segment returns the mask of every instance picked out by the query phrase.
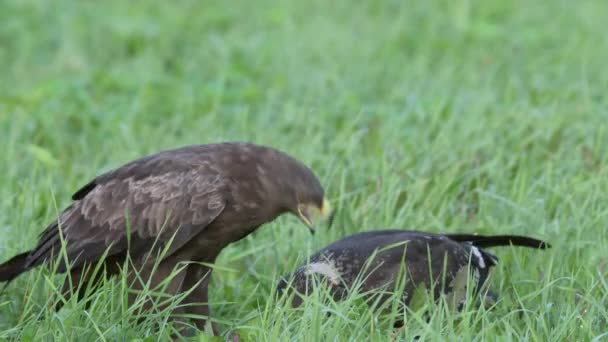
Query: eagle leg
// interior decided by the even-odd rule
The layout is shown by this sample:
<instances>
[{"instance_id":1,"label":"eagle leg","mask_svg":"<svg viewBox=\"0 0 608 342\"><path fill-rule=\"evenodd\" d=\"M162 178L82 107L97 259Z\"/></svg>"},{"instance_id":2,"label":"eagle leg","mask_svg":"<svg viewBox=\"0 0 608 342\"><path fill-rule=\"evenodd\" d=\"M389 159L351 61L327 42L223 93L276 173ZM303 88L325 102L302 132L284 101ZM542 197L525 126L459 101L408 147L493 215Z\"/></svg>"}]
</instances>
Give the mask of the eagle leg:
<instances>
[{"instance_id":1,"label":"eagle leg","mask_svg":"<svg viewBox=\"0 0 608 342\"><path fill-rule=\"evenodd\" d=\"M194 321L195 325L199 330L204 331L207 322L210 315L210 309L208 303L208 287L211 276L212 269L203 265L194 263L189 265L186 271L186 276L182 288L182 292L191 291L184 299L184 311L188 314L197 317ZM219 336L219 330L217 326L214 322L211 322L212 331L215 336Z\"/></svg>"},{"instance_id":2,"label":"eagle leg","mask_svg":"<svg viewBox=\"0 0 608 342\"><path fill-rule=\"evenodd\" d=\"M130 288L128 301L130 306L139 303L141 313L148 312L154 309L160 311L165 310L171 305L171 301L174 296L179 294L181 288L186 274L184 267L177 257L172 256L163 260L157 265L147 264L140 268L136 266L131 269L128 276L128 281ZM147 297L145 300L138 299L143 293ZM179 307L171 312L172 316L179 311Z\"/></svg>"},{"instance_id":3,"label":"eagle leg","mask_svg":"<svg viewBox=\"0 0 608 342\"><path fill-rule=\"evenodd\" d=\"M89 309L91 302L86 297L88 289L92 293L100 286L103 273L97 273L93 278L93 271L88 265L84 265L70 270L68 277L64 281L61 291L61 296L64 297L56 302L55 307L55 311L59 311L71 298L73 295L77 295L77 300L81 301L85 300L85 309ZM87 288L91 285L90 289Z\"/></svg>"},{"instance_id":4,"label":"eagle leg","mask_svg":"<svg viewBox=\"0 0 608 342\"><path fill-rule=\"evenodd\" d=\"M83 269L84 268L80 267L69 271L68 279L67 276L62 286L61 293L63 299L58 300L55 306L55 311L59 311L71 298L73 294L77 293L78 298L81 299L84 297L87 284L83 277L84 276L82 273Z\"/></svg>"}]
</instances>

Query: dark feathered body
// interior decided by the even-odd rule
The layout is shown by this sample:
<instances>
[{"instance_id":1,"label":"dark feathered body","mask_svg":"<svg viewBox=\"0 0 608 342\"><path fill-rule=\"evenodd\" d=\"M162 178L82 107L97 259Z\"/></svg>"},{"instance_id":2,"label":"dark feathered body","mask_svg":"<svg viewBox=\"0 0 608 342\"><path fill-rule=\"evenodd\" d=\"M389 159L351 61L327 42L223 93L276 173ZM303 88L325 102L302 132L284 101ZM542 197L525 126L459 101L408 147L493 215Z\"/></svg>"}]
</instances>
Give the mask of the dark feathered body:
<instances>
[{"instance_id":1,"label":"dark feathered body","mask_svg":"<svg viewBox=\"0 0 608 342\"><path fill-rule=\"evenodd\" d=\"M223 143L191 146L165 151L138 159L96 178L74 193L72 203L60 214L59 219L43 231L35 248L0 265L0 281L9 281L21 273L41 264L55 261L64 238L69 265L59 261L59 273L69 270L76 279L74 287L91 280L84 272L83 266L94 263L107 252L106 271L111 274L117 272L128 253L141 273L151 277L150 266L159 250L168 247L152 283L157 283L169 274L177 262L190 261L213 262L219 253L225 246L246 236L261 225L286 212L295 212L299 203L310 203L322 207L324 198L324 191L314 174L303 164L284 153L271 148L247 143ZM186 286L204 280L200 291L189 300L207 302L208 269L199 265L191 265L172 282L167 290L176 293Z\"/></svg>"},{"instance_id":2,"label":"dark feathered body","mask_svg":"<svg viewBox=\"0 0 608 342\"><path fill-rule=\"evenodd\" d=\"M284 277L279 286L280 293L289 286L296 289L299 294L308 294L314 287L313 281L318 281L328 287L335 300L342 300L354 286L361 286L357 289L364 293L386 291L381 301L388 299L395 290L398 278L404 280L402 299L405 305L409 305L416 290L425 287L436 299L441 293L454 295L455 305L460 305L465 298L467 276L472 274L471 281L475 287L474 292L480 289L485 282L492 266L496 265L497 258L481 248L511 244L535 248L545 248L549 245L539 240L518 236L486 236L459 234L438 234L399 230L381 230L355 234L335 242L322 249L310 257L309 261L301 266L292 274ZM298 306L303 299L297 294L293 300L293 305Z\"/></svg>"}]
</instances>

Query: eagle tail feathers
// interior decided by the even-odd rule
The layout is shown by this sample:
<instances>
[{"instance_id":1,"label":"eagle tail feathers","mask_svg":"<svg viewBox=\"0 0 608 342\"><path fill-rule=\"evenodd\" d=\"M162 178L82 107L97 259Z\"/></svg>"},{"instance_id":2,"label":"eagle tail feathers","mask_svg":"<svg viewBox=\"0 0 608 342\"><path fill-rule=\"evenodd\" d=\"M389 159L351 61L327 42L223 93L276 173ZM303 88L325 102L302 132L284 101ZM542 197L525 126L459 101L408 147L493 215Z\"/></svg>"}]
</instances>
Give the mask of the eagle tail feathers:
<instances>
[{"instance_id":1,"label":"eagle tail feathers","mask_svg":"<svg viewBox=\"0 0 608 342\"><path fill-rule=\"evenodd\" d=\"M9 282L22 273L27 270L26 263L27 265L27 258L30 252L25 252L15 256L9 260L1 264L0 265L0 282Z\"/></svg>"}]
</instances>

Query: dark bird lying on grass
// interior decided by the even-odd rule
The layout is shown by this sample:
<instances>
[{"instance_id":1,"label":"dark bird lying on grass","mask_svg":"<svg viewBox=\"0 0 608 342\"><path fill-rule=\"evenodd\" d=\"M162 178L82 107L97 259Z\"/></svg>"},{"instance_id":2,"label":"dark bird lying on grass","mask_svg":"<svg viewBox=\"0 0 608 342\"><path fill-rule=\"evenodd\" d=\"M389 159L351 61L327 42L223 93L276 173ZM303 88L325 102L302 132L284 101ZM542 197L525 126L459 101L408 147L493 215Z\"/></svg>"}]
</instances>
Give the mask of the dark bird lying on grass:
<instances>
[{"instance_id":1,"label":"dark bird lying on grass","mask_svg":"<svg viewBox=\"0 0 608 342\"><path fill-rule=\"evenodd\" d=\"M222 249L230 243L240 240L264 224L285 213L291 213L297 216L313 231L316 219L331 217L329 205L324 196L324 190L317 178L308 167L284 153L270 148L247 143L222 143L216 144L190 146L162 152L141 158L97 177L72 195L73 201L60 215L57 221L49 225L41 234L37 245L31 250L14 257L0 266L0 281L7 282L36 266L57 262L58 272L70 272L72 283L66 280L62 292L67 299L75 292L81 300L87 286L100 280L93 276L89 266L102 259L107 276L118 273L127 257L133 263L128 279L133 290L141 290L146 282L150 280L149 288L158 291L157 286L170 275L178 263L194 261L170 279L163 293L174 295L193 289L182 304L198 303L175 312L208 316L208 286L211 269L199 262L213 263ZM206 323L204 319L197 319L196 326L202 329ZM59 255L63 239L65 243L65 255ZM151 308L149 301L144 308Z\"/></svg>"},{"instance_id":2,"label":"dark bird lying on grass","mask_svg":"<svg viewBox=\"0 0 608 342\"><path fill-rule=\"evenodd\" d=\"M488 247L510 245L544 249L550 247L546 242L527 237L507 235L495 236L488 236L464 234L438 234L400 230L382 230L358 233L337 241L322 249L310 257L308 262L302 265L293 273L282 278L278 286L278 292L292 294L293 290L297 291L292 300L292 305L296 307L302 304L302 295L307 295L319 285L325 286L335 301L342 300L355 288L371 300L374 292L379 298L378 304L384 303L394 294L396 289L402 289L401 299L402 305L411 306L418 293L432 296L436 300L443 294L447 297L449 307L458 308L466 301L467 281L474 286L472 293L477 295L489 276L490 268L497 264L498 258L482 249ZM398 280L403 280L400 288Z\"/></svg>"}]
</instances>

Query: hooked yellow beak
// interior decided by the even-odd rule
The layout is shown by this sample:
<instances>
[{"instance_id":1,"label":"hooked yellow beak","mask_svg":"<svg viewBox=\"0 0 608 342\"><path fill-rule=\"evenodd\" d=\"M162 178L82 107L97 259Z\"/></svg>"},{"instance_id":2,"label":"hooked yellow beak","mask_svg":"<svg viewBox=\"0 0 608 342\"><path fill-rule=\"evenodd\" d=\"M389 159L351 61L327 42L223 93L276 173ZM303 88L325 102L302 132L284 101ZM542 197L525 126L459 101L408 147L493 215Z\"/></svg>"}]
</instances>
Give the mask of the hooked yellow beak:
<instances>
[{"instance_id":1,"label":"hooked yellow beak","mask_svg":"<svg viewBox=\"0 0 608 342\"><path fill-rule=\"evenodd\" d=\"M316 229L316 225L321 221L328 220L328 229L333 222L334 212L331 207L328 200L324 198L321 208L320 208L313 204L302 204L298 205L298 215L300 219L303 223L307 225L311 233L314 234Z\"/></svg>"}]
</instances>

